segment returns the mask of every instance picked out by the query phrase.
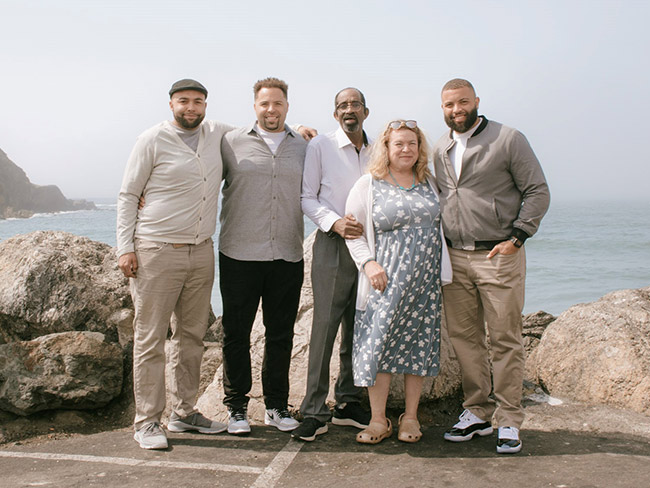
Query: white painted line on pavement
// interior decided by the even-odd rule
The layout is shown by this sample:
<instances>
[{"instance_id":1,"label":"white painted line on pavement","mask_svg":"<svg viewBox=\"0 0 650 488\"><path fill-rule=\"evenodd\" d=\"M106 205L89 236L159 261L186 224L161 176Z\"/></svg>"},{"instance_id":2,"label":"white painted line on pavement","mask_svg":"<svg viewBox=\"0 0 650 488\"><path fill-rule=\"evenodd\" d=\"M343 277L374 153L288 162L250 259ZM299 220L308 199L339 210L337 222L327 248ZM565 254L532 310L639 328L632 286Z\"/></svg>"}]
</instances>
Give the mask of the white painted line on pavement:
<instances>
[{"instance_id":1,"label":"white painted line on pavement","mask_svg":"<svg viewBox=\"0 0 650 488\"><path fill-rule=\"evenodd\" d=\"M127 458L68 454L29 452L0 451L0 457L11 458L21 458L62 461L75 461L144 467L157 467L181 469L198 469L216 471L223 471L248 474L256 474L260 473L264 474L268 468L264 469L259 467L203 463L181 462L146 460ZM281 451L271 463L271 466L282 452Z\"/></svg>"},{"instance_id":2,"label":"white painted line on pavement","mask_svg":"<svg viewBox=\"0 0 650 488\"><path fill-rule=\"evenodd\" d=\"M273 488L284 473L303 446L304 442L295 441L290 439L288 443L284 447L275 457L268 466L264 469L262 473L251 486L251 488Z\"/></svg>"}]
</instances>

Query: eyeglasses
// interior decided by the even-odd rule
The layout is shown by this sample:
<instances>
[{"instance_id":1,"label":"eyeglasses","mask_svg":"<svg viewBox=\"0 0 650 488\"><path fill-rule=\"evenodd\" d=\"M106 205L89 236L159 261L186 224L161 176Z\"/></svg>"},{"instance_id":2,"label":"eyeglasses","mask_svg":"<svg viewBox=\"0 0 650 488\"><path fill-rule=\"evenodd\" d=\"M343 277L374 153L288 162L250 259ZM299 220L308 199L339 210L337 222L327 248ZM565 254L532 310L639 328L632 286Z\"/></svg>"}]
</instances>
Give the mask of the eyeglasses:
<instances>
[{"instance_id":1,"label":"eyeglasses","mask_svg":"<svg viewBox=\"0 0 650 488\"><path fill-rule=\"evenodd\" d=\"M406 127L410 129L415 129L417 126L417 122L414 120L395 120L397 121L392 121L388 124L389 128L396 130L397 130L403 127Z\"/></svg>"},{"instance_id":2,"label":"eyeglasses","mask_svg":"<svg viewBox=\"0 0 650 488\"><path fill-rule=\"evenodd\" d=\"M354 101L350 102L343 102L336 106L336 110L344 111L349 109L350 108L355 111L361 109L365 105L361 102L357 101Z\"/></svg>"}]
</instances>

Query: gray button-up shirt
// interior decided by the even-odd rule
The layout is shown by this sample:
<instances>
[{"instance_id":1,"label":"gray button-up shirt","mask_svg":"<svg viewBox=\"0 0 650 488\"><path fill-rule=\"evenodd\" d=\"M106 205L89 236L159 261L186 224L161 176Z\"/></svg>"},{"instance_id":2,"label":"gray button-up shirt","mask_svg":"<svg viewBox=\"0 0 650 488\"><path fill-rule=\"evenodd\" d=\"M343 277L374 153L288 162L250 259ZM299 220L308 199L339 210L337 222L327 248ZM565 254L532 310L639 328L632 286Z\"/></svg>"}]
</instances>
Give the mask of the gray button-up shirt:
<instances>
[{"instance_id":1,"label":"gray button-up shirt","mask_svg":"<svg viewBox=\"0 0 650 488\"><path fill-rule=\"evenodd\" d=\"M245 261L261 261L282 260L298 263L303 257L303 242L304 232L300 198L303 167L307 143L300 135L285 125L286 135L274 155L256 131L257 124L246 128L233 130L223 137L221 149L223 160L224 185L222 191L223 198L220 219L221 227L219 243L220 252L233 259Z\"/></svg>"}]
</instances>

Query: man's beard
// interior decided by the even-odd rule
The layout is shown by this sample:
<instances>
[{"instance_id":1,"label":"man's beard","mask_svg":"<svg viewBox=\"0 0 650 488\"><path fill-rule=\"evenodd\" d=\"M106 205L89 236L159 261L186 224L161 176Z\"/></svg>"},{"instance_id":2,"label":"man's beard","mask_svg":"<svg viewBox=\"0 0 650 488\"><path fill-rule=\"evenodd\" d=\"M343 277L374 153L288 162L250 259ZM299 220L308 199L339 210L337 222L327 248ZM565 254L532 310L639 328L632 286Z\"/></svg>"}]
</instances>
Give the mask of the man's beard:
<instances>
[{"instance_id":1,"label":"man's beard","mask_svg":"<svg viewBox=\"0 0 650 488\"><path fill-rule=\"evenodd\" d=\"M197 116L197 118L192 122L190 122L183 117L183 115L178 115L174 114L174 118L181 127L185 129L193 129L197 127L204 119L204 115Z\"/></svg>"},{"instance_id":2,"label":"man's beard","mask_svg":"<svg viewBox=\"0 0 650 488\"><path fill-rule=\"evenodd\" d=\"M474 109L467 113L465 121L459 124L455 122L451 116L445 116L445 121L448 126L453 130L459 133L463 133L470 129L475 123L478 117L478 110L476 106Z\"/></svg>"},{"instance_id":3,"label":"man's beard","mask_svg":"<svg viewBox=\"0 0 650 488\"><path fill-rule=\"evenodd\" d=\"M349 121L344 119L343 122L344 130L347 132L356 132L359 128L359 121L357 117L354 117L354 120L349 120Z\"/></svg>"}]
</instances>

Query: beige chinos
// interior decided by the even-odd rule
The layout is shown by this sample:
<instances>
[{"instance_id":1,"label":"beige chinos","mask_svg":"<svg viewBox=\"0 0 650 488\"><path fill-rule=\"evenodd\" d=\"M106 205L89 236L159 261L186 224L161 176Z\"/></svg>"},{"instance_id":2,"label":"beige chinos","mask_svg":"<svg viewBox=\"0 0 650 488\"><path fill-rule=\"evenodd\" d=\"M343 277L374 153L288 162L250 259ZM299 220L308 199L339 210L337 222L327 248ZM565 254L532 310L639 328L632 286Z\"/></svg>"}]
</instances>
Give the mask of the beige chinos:
<instances>
[{"instance_id":1,"label":"beige chinos","mask_svg":"<svg viewBox=\"0 0 650 488\"><path fill-rule=\"evenodd\" d=\"M211 290L214 278L214 255L212 238L196 245L179 245L135 239L135 251L139 265L136 278L129 281L135 308L134 331L134 386L136 407L135 430L150 422L159 422L166 404L165 375L165 341L171 324L169 360L171 374L170 391L173 411L182 418L193 413L200 380L200 368L203 351L203 339L207 327L210 305Z\"/></svg>"},{"instance_id":2,"label":"beige chinos","mask_svg":"<svg viewBox=\"0 0 650 488\"><path fill-rule=\"evenodd\" d=\"M520 427L524 419L521 401L525 354L522 339L522 312L524 301L525 271L525 251L522 246L516 254L508 255L498 254L487 260L487 250L468 251L449 248L453 272L453 283L443 287L443 297L449 336L462 370L462 383L465 400L462 406L486 421L491 421L493 414L498 425ZM491 341L493 370L491 379L486 339L486 327ZM498 406L495 412L495 402L490 396L492 385Z\"/></svg>"}]
</instances>

